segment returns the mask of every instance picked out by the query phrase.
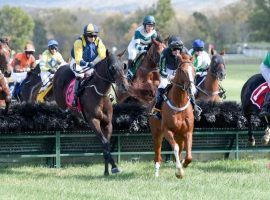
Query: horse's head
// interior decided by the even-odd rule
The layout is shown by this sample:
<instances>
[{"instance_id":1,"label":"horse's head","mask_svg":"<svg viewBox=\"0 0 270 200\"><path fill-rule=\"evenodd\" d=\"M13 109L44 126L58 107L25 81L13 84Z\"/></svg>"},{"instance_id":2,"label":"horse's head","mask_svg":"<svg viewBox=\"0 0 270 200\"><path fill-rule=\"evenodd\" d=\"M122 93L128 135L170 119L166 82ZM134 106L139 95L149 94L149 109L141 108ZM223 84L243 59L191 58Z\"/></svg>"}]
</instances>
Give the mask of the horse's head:
<instances>
[{"instance_id":1,"label":"horse's head","mask_svg":"<svg viewBox=\"0 0 270 200\"><path fill-rule=\"evenodd\" d=\"M10 69L8 69L10 57L11 51L8 45L8 39L0 38L0 69L2 72L3 73L8 71Z\"/></svg>"},{"instance_id":2,"label":"horse's head","mask_svg":"<svg viewBox=\"0 0 270 200\"><path fill-rule=\"evenodd\" d=\"M214 54L211 60L210 66L210 70L209 68L211 74L217 79L221 81L226 78L226 69L224 60L222 56L218 54L215 55Z\"/></svg>"},{"instance_id":3,"label":"horse's head","mask_svg":"<svg viewBox=\"0 0 270 200\"><path fill-rule=\"evenodd\" d=\"M181 89L184 91L187 91L189 95L194 95L196 91L194 80L195 78L195 69L193 65L193 60L195 59L191 56L187 54L182 54L178 56L180 63L176 71L175 78L174 76L173 83L174 83Z\"/></svg>"},{"instance_id":4,"label":"horse's head","mask_svg":"<svg viewBox=\"0 0 270 200\"><path fill-rule=\"evenodd\" d=\"M156 65L159 62L160 56L162 52L166 47L166 45L160 40L162 39L152 39L152 42L147 53L147 55L151 61L155 63Z\"/></svg>"},{"instance_id":5,"label":"horse's head","mask_svg":"<svg viewBox=\"0 0 270 200\"><path fill-rule=\"evenodd\" d=\"M128 90L128 81L126 80L125 71L127 69L127 65L121 61L121 59L113 54L112 54L108 52L107 55L108 61L107 59L108 67L108 72L109 80L110 80L114 83L116 83L116 85L120 91L125 92L129 91Z\"/></svg>"}]
</instances>

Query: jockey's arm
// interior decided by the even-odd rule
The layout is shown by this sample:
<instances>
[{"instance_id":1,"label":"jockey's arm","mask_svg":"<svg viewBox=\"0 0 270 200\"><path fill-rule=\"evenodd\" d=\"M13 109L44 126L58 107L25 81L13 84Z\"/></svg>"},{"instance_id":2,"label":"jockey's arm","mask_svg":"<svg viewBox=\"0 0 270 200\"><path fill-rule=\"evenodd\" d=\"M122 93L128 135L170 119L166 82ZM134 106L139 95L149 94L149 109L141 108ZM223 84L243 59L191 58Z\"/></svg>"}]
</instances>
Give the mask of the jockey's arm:
<instances>
[{"instance_id":1,"label":"jockey's arm","mask_svg":"<svg viewBox=\"0 0 270 200\"><path fill-rule=\"evenodd\" d=\"M141 35L139 31L136 31L135 34L134 39L135 43L135 47L138 51L142 51L146 50L146 48L147 46L141 44Z\"/></svg>"},{"instance_id":2,"label":"jockey's arm","mask_svg":"<svg viewBox=\"0 0 270 200\"><path fill-rule=\"evenodd\" d=\"M106 56L106 48L101 39L100 38L96 38L98 39L98 50L97 48L98 55L92 62L93 65L97 64L99 62L105 58Z\"/></svg>"},{"instance_id":3,"label":"jockey's arm","mask_svg":"<svg viewBox=\"0 0 270 200\"><path fill-rule=\"evenodd\" d=\"M82 40L76 40L74 43L74 58L77 65L82 66L86 66L87 64L87 62L83 60L83 47Z\"/></svg>"}]
</instances>

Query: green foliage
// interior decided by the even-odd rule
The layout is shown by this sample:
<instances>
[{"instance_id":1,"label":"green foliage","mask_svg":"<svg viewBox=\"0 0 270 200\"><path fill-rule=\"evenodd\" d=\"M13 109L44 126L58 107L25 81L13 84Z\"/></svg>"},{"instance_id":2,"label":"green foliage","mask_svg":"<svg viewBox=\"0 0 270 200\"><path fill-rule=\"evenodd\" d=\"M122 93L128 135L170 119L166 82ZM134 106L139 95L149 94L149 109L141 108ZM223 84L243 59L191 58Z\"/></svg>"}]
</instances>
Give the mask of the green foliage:
<instances>
[{"instance_id":1,"label":"green foliage","mask_svg":"<svg viewBox=\"0 0 270 200\"><path fill-rule=\"evenodd\" d=\"M157 29L158 27L159 32L163 35L168 35L168 29L170 22L174 16L174 12L171 5L171 0L159 0L157 6L156 10L154 11L154 15L156 19Z\"/></svg>"},{"instance_id":2,"label":"green foliage","mask_svg":"<svg viewBox=\"0 0 270 200\"><path fill-rule=\"evenodd\" d=\"M210 41L211 36L212 32L211 29L212 29L211 25L210 25L207 17L203 14L199 12L194 12L192 15L194 19L195 24L194 31L197 35L197 38L203 38L203 40L208 41Z\"/></svg>"},{"instance_id":3,"label":"green foliage","mask_svg":"<svg viewBox=\"0 0 270 200\"><path fill-rule=\"evenodd\" d=\"M33 31L34 26L34 22L32 18L20 8L18 7L14 7L4 6L0 11L0 36L10 36L11 38L11 48L17 51L23 49L25 45L31 38Z\"/></svg>"},{"instance_id":4,"label":"green foliage","mask_svg":"<svg viewBox=\"0 0 270 200\"><path fill-rule=\"evenodd\" d=\"M40 19L35 19L35 24L33 37L33 41L35 45L36 50L36 54L38 55L42 53L46 47L47 41L46 34L47 32L45 28L45 23Z\"/></svg>"},{"instance_id":5,"label":"green foliage","mask_svg":"<svg viewBox=\"0 0 270 200\"><path fill-rule=\"evenodd\" d=\"M270 30L270 26L269 22L270 16L270 0L255 0L255 7L253 10L253 11L249 17L249 19L248 21L253 31L252 36L251 38L255 41L259 41L262 40L266 41L270 41L270 33L269 35Z\"/></svg>"}]
</instances>

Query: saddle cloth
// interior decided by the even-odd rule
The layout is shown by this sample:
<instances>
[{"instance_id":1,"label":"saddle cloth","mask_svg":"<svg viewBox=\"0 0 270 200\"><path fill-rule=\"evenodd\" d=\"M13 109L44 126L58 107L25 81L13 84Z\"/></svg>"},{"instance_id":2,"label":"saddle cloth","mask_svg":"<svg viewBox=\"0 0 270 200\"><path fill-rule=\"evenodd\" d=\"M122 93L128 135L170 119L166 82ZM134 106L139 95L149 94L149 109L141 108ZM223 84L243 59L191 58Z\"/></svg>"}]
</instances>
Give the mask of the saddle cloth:
<instances>
[{"instance_id":1,"label":"saddle cloth","mask_svg":"<svg viewBox=\"0 0 270 200\"><path fill-rule=\"evenodd\" d=\"M76 78L72 79L67 88L65 97L67 106L68 106L68 108L74 109L74 106L73 108L72 103L74 98L75 88L75 79ZM82 109L79 97L78 98L78 103L77 110L81 112L82 110Z\"/></svg>"},{"instance_id":2,"label":"saddle cloth","mask_svg":"<svg viewBox=\"0 0 270 200\"><path fill-rule=\"evenodd\" d=\"M253 92L250 98L251 102L255 105L256 105L260 110L264 102L264 98L265 96L270 90L269 86L267 82L265 82L263 83L256 88Z\"/></svg>"}]
</instances>

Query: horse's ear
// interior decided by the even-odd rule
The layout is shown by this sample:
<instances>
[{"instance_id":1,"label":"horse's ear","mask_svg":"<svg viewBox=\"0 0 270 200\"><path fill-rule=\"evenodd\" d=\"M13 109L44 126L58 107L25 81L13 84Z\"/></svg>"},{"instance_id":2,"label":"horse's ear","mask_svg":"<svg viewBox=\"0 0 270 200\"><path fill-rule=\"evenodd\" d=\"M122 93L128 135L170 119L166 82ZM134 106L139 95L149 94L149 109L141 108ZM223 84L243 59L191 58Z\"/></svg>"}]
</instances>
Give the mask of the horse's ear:
<instances>
[{"instance_id":1,"label":"horse's ear","mask_svg":"<svg viewBox=\"0 0 270 200\"><path fill-rule=\"evenodd\" d=\"M121 60L121 58L124 54L126 51L126 49L123 49L125 50L116 55L120 58Z\"/></svg>"},{"instance_id":2,"label":"horse's ear","mask_svg":"<svg viewBox=\"0 0 270 200\"><path fill-rule=\"evenodd\" d=\"M109 57L110 53L108 49L106 49L106 57Z\"/></svg>"},{"instance_id":3,"label":"horse's ear","mask_svg":"<svg viewBox=\"0 0 270 200\"><path fill-rule=\"evenodd\" d=\"M165 44L167 44L169 40L170 36L169 36L165 38L163 42Z\"/></svg>"},{"instance_id":4,"label":"horse's ear","mask_svg":"<svg viewBox=\"0 0 270 200\"><path fill-rule=\"evenodd\" d=\"M213 47L210 49L210 53L212 56L216 54L216 52Z\"/></svg>"},{"instance_id":5,"label":"horse's ear","mask_svg":"<svg viewBox=\"0 0 270 200\"><path fill-rule=\"evenodd\" d=\"M224 56L225 54L225 50L223 49L220 53L221 56Z\"/></svg>"},{"instance_id":6,"label":"horse's ear","mask_svg":"<svg viewBox=\"0 0 270 200\"><path fill-rule=\"evenodd\" d=\"M152 38L152 43L155 43L153 44L158 45L158 41L156 39Z\"/></svg>"},{"instance_id":7,"label":"horse's ear","mask_svg":"<svg viewBox=\"0 0 270 200\"><path fill-rule=\"evenodd\" d=\"M181 54L179 54L178 57L180 61L181 64L183 62L183 58Z\"/></svg>"}]
</instances>

